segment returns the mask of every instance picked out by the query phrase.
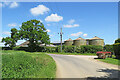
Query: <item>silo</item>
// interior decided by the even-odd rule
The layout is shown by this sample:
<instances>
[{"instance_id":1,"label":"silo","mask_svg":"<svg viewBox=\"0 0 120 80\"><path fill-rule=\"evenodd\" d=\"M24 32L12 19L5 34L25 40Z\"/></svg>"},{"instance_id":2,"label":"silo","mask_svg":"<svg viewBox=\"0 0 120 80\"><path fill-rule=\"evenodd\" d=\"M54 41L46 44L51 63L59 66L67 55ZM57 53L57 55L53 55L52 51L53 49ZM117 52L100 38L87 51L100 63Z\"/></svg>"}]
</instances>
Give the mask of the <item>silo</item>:
<instances>
[{"instance_id":1,"label":"silo","mask_svg":"<svg viewBox=\"0 0 120 80\"><path fill-rule=\"evenodd\" d=\"M90 39L89 40L89 45L99 45L104 46L104 39L98 38L100 37L95 36L94 38Z\"/></svg>"},{"instance_id":2,"label":"silo","mask_svg":"<svg viewBox=\"0 0 120 80\"><path fill-rule=\"evenodd\" d=\"M68 40L64 41L65 45L67 46L71 46L73 43L73 41L70 37Z\"/></svg>"},{"instance_id":3,"label":"silo","mask_svg":"<svg viewBox=\"0 0 120 80\"><path fill-rule=\"evenodd\" d=\"M73 43L75 46L86 45L86 40L80 37L76 39L73 41Z\"/></svg>"}]
</instances>

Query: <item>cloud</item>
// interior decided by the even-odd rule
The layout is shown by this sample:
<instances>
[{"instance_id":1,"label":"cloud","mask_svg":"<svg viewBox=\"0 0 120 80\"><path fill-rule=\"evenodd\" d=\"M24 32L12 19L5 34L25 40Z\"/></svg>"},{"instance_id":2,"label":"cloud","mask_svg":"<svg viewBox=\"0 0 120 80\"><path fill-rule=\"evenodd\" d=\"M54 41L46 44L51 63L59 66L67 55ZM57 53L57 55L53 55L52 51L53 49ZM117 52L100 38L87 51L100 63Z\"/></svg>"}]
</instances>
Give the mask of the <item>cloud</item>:
<instances>
[{"instance_id":1,"label":"cloud","mask_svg":"<svg viewBox=\"0 0 120 80\"><path fill-rule=\"evenodd\" d=\"M45 20L45 21L50 22L58 22L64 19L63 18L62 16L58 16L57 14L51 14L51 15L46 17Z\"/></svg>"},{"instance_id":2,"label":"cloud","mask_svg":"<svg viewBox=\"0 0 120 80\"><path fill-rule=\"evenodd\" d=\"M39 20L42 24L43 21L40 19Z\"/></svg>"},{"instance_id":3,"label":"cloud","mask_svg":"<svg viewBox=\"0 0 120 80\"><path fill-rule=\"evenodd\" d=\"M3 34L8 35L12 34L11 33L7 31L6 31L4 32L3 33Z\"/></svg>"},{"instance_id":4,"label":"cloud","mask_svg":"<svg viewBox=\"0 0 120 80\"><path fill-rule=\"evenodd\" d=\"M11 23L13 24L8 24L9 27L14 27L18 25L15 23ZM20 25L19 24L19 26L20 26Z\"/></svg>"},{"instance_id":5,"label":"cloud","mask_svg":"<svg viewBox=\"0 0 120 80\"><path fill-rule=\"evenodd\" d=\"M66 25L62 25L67 28L77 27L81 26L78 24L74 24L72 25L68 24Z\"/></svg>"},{"instance_id":6,"label":"cloud","mask_svg":"<svg viewBox=\"0 0 120 80\"><path fill-rule=\"evenodd\" d=\"M83 34L84 37L87 37L88 34Z\"/></svg>"},{"instance_id":7,"label":"cloud","mask_svg":"<svg viewBox=\"0 0 120 80\"><path fill-rule=\"evenodd\" d=\"M18 3L16 2L12 2L9 7L12 8L18 7Z\"/></svg>"},{"instance_id":8,"label":"cloud","mask_svg":"<svg viewBox=\"0 0 120 80\"><path fill-rule=\"evenodd\" d=\"M45 31L50 32L52 31L48 29Z\"/></svg>"},{"instance_id":9,"label":"cloud","mask_svg":"<svg viewBox=\"0 0 120 80\"><path fill-rule=\"evenodd\" d=\"M2 7L2 3L0 3L0 7Z\"/></svg>"},{"instance_id":10,"label":"cloud","mask_svg":"<svg viewBox=\"0 0 120 80\"><path fill-rule=\"evenodd\" d=\"M50 35L50 37L53 37L55 35Z\"/></svg>"},{"instance_id":11,"label":"cloud","mask_svg":"<svg viewBox=\"0 0 120 80\"><path fill-rule=\"evenodd\" d=\"M50 26L50 24L47 24L47 26Z\"/></svg>"},{"instance_id":12,"label":"cloud","mask_svg":"<svg viewBox=\"0 0 120 80\"><path fill-rule=\"evenodd\" d=\"M69 24L73 24L75 21L76 20L72 19L68 21Z\"/></svg>"},{"instance_id":13,"label":"cloud","mask_svg":"<svg viewBox=\"0 0 120 80\"><path fill-rule=\"evenodd\" d=\"M47 12L51 10L50 9L43 5L38 5L38 6L30 9L31 14L35 16L42 15Z\"/></svg>"},{"instance_id":14,"label":"cloud","mask_svg":"<svg viewBox=\"0 0 120 80\"><path fill-rule=\"evenodd\" d=\"M4 3L0 3L0 7L4 7L9 6L7 7L13 8L18 7L18 3L16 2L2 2Z\"/></svg>"},{"instance_id":15,"label":"cloud","mask_svg":"<svg viewBox=\"0 0 120 80\"><path fill-rule=\"evenodd\" d=\"M0 37L0 42L1 42L3 37Z\"/></svg>"},{"instance_id":16,"label":"cloud","mask_svg":"<svg viewBox=\"0 0 120 80\"><path fill-rule=\"evenodd\" d=\"M79 33L74 33L70 35L73 36L77 37L81 35L82 34L84 33L81 32L77 32Z\"/></svg>"},{"instance_id":17,"label":"cloud","mask_svg":"<svg viewBox=\"0 0 120 80\"><path fill-rule=\"evenodd\" d=\"M22 25L19 25L20 28Z\"/></svg>"}]
</instances>

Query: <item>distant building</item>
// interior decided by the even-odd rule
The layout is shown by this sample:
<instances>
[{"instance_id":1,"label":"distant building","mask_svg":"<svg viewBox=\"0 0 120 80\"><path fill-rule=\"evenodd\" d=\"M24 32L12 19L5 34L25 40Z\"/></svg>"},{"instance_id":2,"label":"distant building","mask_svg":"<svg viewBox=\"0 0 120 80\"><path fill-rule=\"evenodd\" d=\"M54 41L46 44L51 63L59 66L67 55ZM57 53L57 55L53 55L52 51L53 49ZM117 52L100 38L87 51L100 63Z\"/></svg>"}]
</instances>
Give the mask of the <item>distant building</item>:
<instances>
[{"instance_id":1,"label":"distant building","mask_svg":"<svg viewBox=\"0 0 120 80\"><path fill-rule=\"evenodd\" d=\"M69 39L65 41L64 40L65 45L68 45L66 46L71 45L79 46L82 45L99 45L104 46L104 39L99 38L99 37L96 36L90 39L84 39L80 37L74 40L70 39Z\"/></svg>"},{"instance_id":2,"label":"distant building","mask_svg":"<svg viewBox=\"0 0 120 80\"><path fill-rule=\"evenodd\" d=\"M29 41L27 41L23 43L17 46L21 47L28 47ZM57 47L55 45L51 44L47 44L46 46L51 47ZM45 45L46 44L41 44L38 46L45 46Z\"/></svg>"},{"instance_id":3,"label":"distant building","mask_svg":"<svg viewBox=\"0 0 120 80\"><path fill-rule=\"evenodd\" d=\"M99 45L104 46L104 39L99 38L99 37L96 36L90 39L84 39L80 37L74 40L73 41L70 37L68 40L64 41L64 44L63 42L62 45L64 45L69 46L73 45L77 46L86 45ZM62 44L61 43L50 43L52 44L47 44L46 46L51 47L55 47L59 45L61 45ZM29 41L27 41L23 43L17 46L25 47L28 47ZM40 46L44 46L46 45L44 44L40 44Z\"/></svg>"}]
</instances>

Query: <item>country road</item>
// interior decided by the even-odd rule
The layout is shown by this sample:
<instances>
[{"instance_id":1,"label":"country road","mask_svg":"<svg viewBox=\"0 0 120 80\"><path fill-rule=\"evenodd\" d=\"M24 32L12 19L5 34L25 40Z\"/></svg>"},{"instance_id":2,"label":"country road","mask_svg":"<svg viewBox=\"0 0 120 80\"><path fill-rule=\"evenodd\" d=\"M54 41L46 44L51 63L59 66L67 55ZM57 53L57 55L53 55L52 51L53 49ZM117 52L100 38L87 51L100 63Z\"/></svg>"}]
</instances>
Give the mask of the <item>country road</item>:
<instances>
[{"instance_id":1,"label":"country road","mask_svg":"<svg viewBox=\"0 0 120 80\"><path fill-rule=\"evenodd\" d=\"M57 67L56 77L59 78L99 78L97 77L102 78L118 78L118 66L109 64L102 62L99 61L93 58L97 58L97 56L92 56L76 55L64 55L52 54L48 54L54 59L56 63Z\"/></svg>"}]
</instances>

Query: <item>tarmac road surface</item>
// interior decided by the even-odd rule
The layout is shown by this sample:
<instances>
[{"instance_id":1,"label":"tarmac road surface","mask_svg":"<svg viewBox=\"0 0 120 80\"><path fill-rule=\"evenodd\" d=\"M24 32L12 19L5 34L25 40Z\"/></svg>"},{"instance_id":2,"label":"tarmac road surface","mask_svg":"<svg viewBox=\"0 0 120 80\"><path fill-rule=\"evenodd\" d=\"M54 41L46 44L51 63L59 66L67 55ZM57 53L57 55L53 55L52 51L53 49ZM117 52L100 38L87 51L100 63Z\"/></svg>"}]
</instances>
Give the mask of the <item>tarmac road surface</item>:
<instances>
[{"instance_id":1,"label":"tarmac road surface","mask_svg":"<svg viewBox=\"0 0 120 80\"><path fill-rule=\"evenodd\" d=\"M92 56L76 55L67 55L51 54L47 54L50 55L55 60L57 67L56 77L59 78L89 78L87 79L92 78L118 78L119 74L118 73L118 66L102 62L95 59L93 59L98 57L96 56Z\"/></svg>"}]
</instances>

